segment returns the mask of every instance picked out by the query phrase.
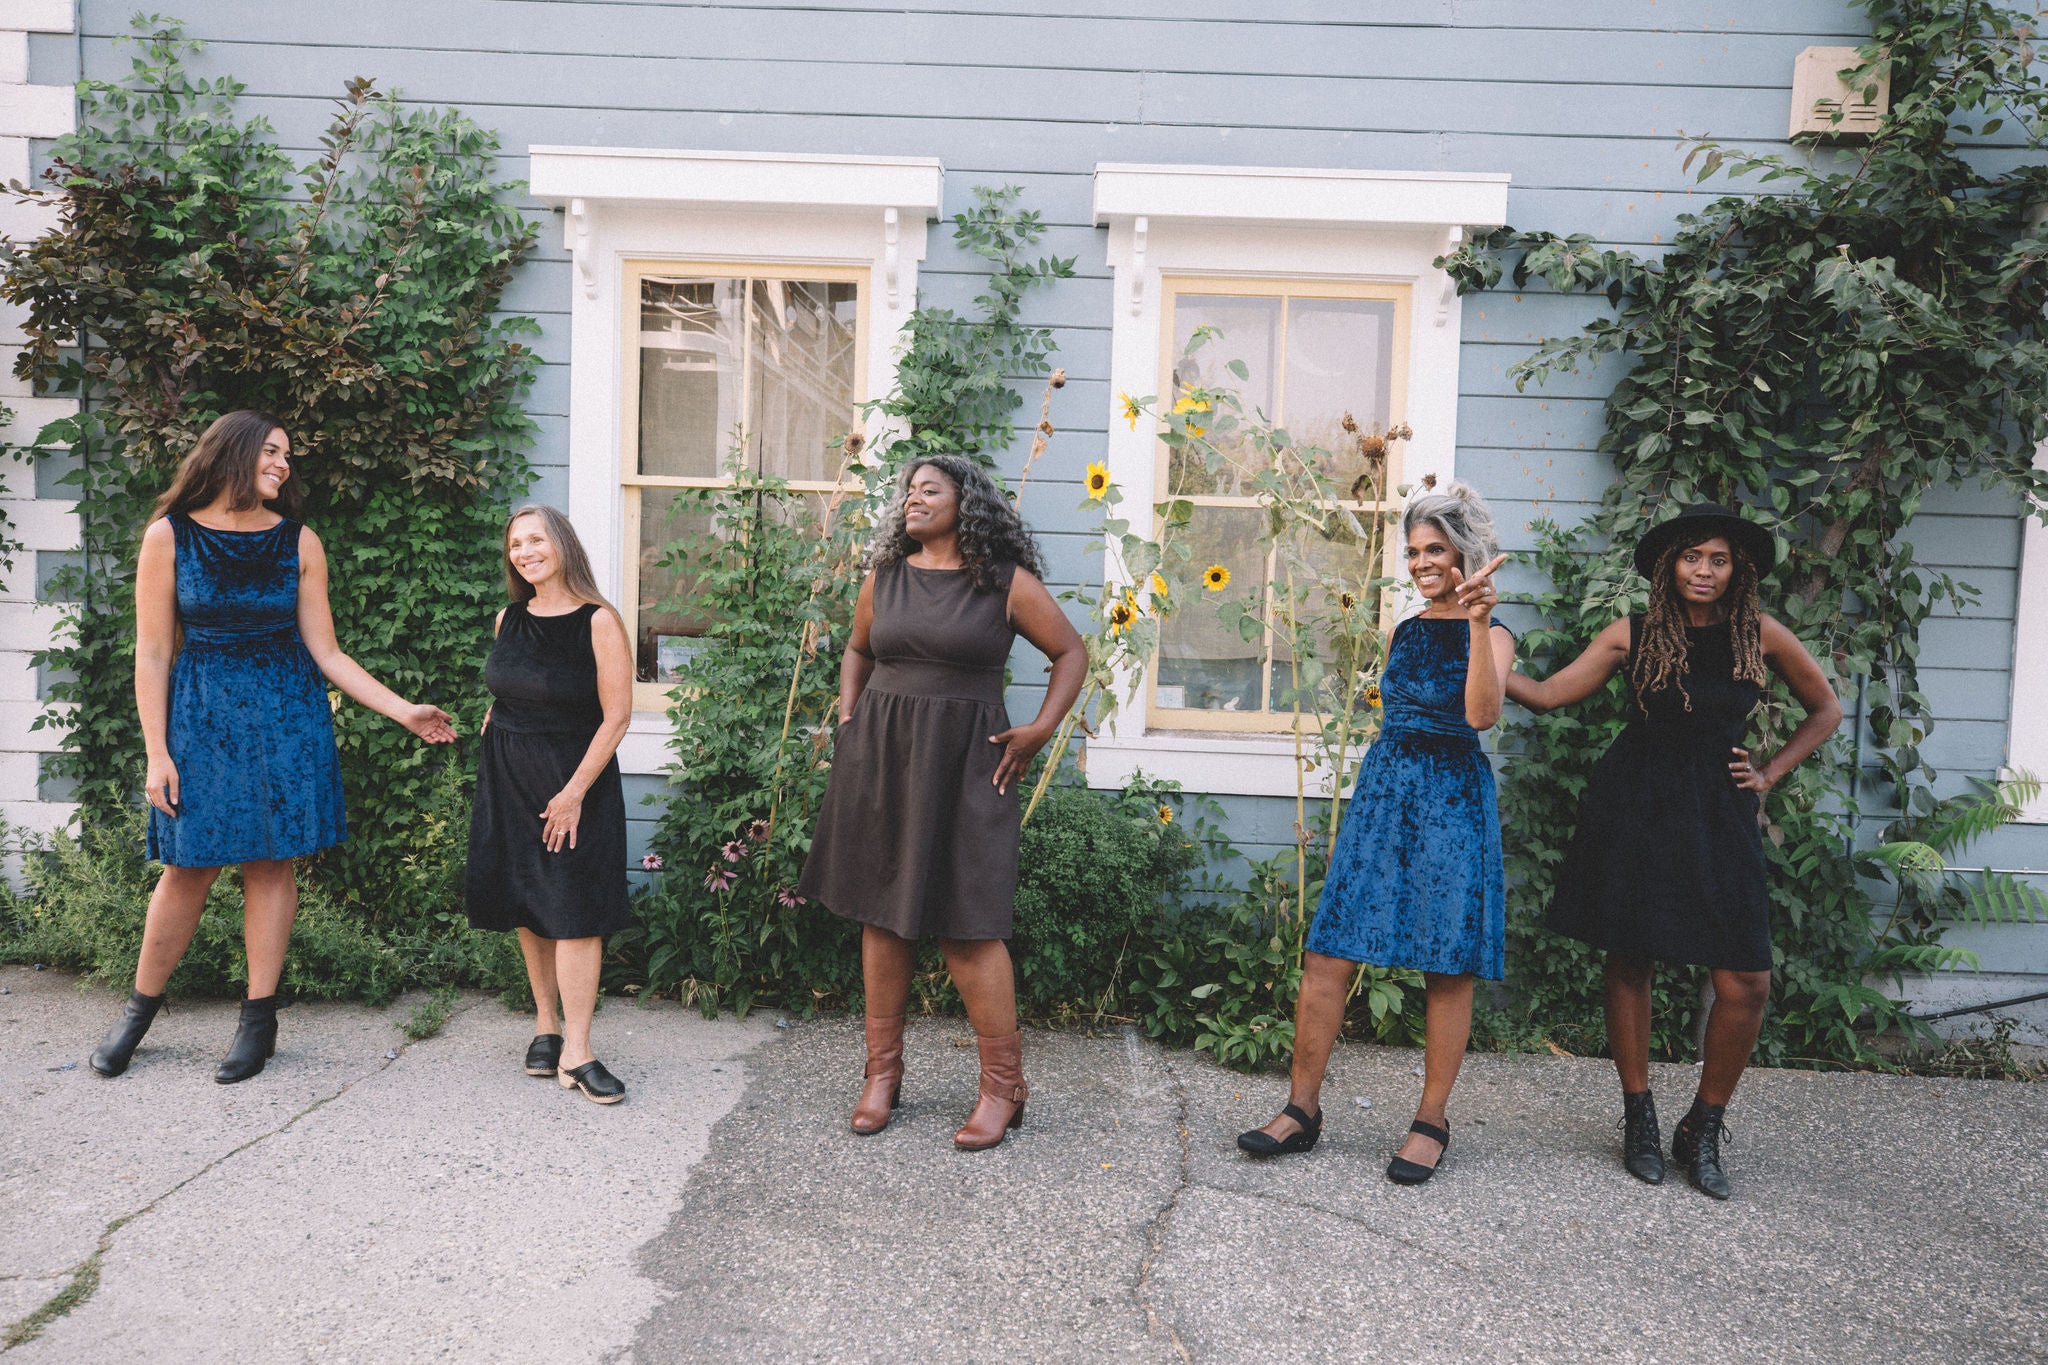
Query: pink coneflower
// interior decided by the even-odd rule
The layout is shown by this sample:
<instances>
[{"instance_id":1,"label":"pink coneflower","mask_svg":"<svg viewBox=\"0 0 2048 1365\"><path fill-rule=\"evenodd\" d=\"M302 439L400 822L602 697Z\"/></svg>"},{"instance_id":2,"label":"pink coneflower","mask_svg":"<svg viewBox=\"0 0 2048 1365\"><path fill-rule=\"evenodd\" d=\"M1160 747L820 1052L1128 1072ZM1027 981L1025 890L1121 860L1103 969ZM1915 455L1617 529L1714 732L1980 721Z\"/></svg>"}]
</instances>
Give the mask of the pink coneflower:
<instances>
[{"instance_id":1,"label":"pink coneflower","mask_svg":"<svg viewBox=\"0 0 2048 1365\"><path fill-rule=\"evenodd\" d=\"M768 837L771 831L771 827L768 821L763 818L752 821L748 828L747 837L749 841L756 843L764 842Z\"/></svg>"},{"instance_id":2,"label":"pink coneflower","mask_svg":"<svg viewBox=\"0 0 2048 1365\"><path fill-rule=\"evenodd\" d=\"M641 863L643 870L653 872L662 870L664 863L662 858L658 853L650 852L643 856Z\"/></svg>"},{"instance_id":3,"label":"pink coneflower","mask_svg":"<svg viewBox=\"0 0 2048 1365\"><path fill-rule=\"evenodd\" d=\"M780 887L776 893L776 899L778 903L787 908L794 908L799 907L807 903L806 898L796 894L787 887Z\"/></svg>"},{"instance_id":4,"label":"pink coneflower","mask_svg":"<svg viewBox=\"0 0 2048 1365\"><path fill-rule=\"evenodd\" d=\"M734 840L725 844L721 850L724 860L729 863L738 863L746 853L746 844L739 840Z\"/></svg>"},{"instance_id":5,"label":"pink coneflower","mask_svg":"<svg viewBox=\"0 0 2048 1365\"><path fill-rule=\"evenodd\" d=\"M716 892L724 892L734 884L737 875L729 869L714 863L708 870L705 880L706 889Z\"/></svg>"}]
</instances>

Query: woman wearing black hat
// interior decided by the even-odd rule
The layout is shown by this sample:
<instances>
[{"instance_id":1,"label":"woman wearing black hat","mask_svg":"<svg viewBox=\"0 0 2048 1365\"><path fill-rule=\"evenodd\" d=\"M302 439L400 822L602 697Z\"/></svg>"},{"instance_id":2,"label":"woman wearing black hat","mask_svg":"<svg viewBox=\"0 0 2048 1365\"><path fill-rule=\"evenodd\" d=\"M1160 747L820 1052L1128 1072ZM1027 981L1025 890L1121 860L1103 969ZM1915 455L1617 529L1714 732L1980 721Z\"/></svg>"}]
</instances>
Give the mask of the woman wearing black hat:
<instances>
[{"instance_id":1,"label":"woman wearing black hat","mask_svg":"<svg viewBox=\"0 0 2048 1365\"><path fill-rule=\"evenodd\" d=\"M1760 797L1833 733L1841 721L1841 705L1816 661L1784 625L1759 610L1758 583L1775 562L1775 540L1766 529L1717 504L1700 504L1650 530L1635 551L1635 566L1651 585L1647 610L1606 627L1581 656L1542 683L1510 673L1507 697L1539 714L1581 701L1626 668L1630 723L1597 764L1581 805L1577 834L1559 870L1549 914L1550 927L1605 951L1605 1014L1609 1044L1624 1090L1624 1163L1631 1174L1652 1184L1662 1181L1661 1135L1649 1089L1648 1051L1653 964L1659 960L1710 967L1714 992L1696 1101L1673 1133L1672 1154L1699 1190L1720 1200L1731 1193L1718 1156L1724 1112L1755 1045L1769 993L1772 966L1765 864L1758 815ZM1806 716L1777 754L1757 762L1744 745L1746 721L1763 695L1767 667L1785 680Z\"/></svg>"}]
</instances>

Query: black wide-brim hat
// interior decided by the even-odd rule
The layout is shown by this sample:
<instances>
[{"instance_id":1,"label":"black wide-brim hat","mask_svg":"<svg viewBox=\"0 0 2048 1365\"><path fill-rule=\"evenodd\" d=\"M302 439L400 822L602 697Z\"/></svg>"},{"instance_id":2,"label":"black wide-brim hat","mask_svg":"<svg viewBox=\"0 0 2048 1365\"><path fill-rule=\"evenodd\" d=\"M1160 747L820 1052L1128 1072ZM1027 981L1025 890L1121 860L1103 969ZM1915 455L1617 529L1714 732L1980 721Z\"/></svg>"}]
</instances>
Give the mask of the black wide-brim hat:
<instances>
[{"instance_id":1,"label":"black wide-brim hat","mask_svg":"<svg viewBox=\"0 0 2048 1365\"><path fill-rule=\"evenodd\" d=\"M1768 528L1743 518L1726 506L1712 502L1687 506L1676 516L1654 527L1642 537L1634 553L1635 568L1645 578L1651 578L1664 551L1681 539L1693 543L1718 535L1725 538L1748 558L1761 576L1773 569L1777 558L1775 537Z\"/></svg>"}]
</instances>

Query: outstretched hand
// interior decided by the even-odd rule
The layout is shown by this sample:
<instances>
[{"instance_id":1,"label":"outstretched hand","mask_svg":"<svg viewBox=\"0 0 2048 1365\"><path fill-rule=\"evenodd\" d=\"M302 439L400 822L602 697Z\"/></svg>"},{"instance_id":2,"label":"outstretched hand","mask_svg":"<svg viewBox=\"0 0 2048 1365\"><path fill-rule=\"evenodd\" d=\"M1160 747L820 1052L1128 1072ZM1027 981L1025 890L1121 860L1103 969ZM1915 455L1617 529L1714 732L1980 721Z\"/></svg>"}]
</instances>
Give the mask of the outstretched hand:
<instances>
[{"instance_id":1,"label":"outstretched hand","mask_svg":"<svg viewBox=\"0 0 2048 1365\"><path fill-rule=\"evenodd\" d=\"M1507 559L1507 554L1503 553L1497 555L1480 570L1467 579L1459 568L1453 567L1450 572L1455 597L1459 606L1472 621L1485 623L1498 602L1498 593L1490 577Z\"/></svg>"},{"instance_id":2,"label":"outstretched hand","mask_svg":"<svg viewBox=\"0 0 2048 1365\"><path fill-rule=\"evenodd\" d=\"M1032 759L1051 737L1051 733L1033 725L1012 727L990 737L989 743L1004 746L1003 752L992 780L999 794L1006 794L1010 783L1026 772Z\"/></svg>"},{"instance_id":3,"label":"outstretched hand","mask_svg":"<svg viewBox=\"0 0 2048 1365\"><path fill-rule=\"evenodd\" d=\"M403 726L428 743L451 743L456 737L453 716L437 707L425 703L408 706L395 716Z\"/></svg>"}]
</instances>

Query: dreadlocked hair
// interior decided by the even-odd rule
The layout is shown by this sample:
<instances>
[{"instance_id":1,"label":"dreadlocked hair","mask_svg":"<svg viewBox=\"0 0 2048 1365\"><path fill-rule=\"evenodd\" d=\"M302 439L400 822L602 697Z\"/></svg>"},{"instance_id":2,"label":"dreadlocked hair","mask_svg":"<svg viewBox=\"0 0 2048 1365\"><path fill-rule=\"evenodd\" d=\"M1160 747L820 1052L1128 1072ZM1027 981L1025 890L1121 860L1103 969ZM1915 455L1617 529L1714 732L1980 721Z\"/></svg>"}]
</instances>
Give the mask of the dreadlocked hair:
<instances>
[{"instance_id":1,"label":"dreadlocked hair","mask_svg":"<svg viewBox=\"0 0 2048 1365\"><path fill-rule=\"evenodd\" d=\"M1675 567L1679 555L1715 536L1709 532L1691 540L1679 539L1659 556L1652 577L1642 639L1638 642L1630 676L1638 709L1647 714L1647 697L1666 687L1676 688L1688 712L1693 706L1683 681L1688 661L1687 613L1676 588ZM1759 578L1755 565L1741 549L1731 545L1733 571L1727 594L1735 678L1762 686L1766 679L1761 640L1761 615L1758 592Z\"/></svg>"},{"instance_id":2,"label":"dreadlocked hair","mask_svg":"<svg viewBox=\"0 0 2048 1365\"><path fill-rule=\"evenodd\" d=\"M936 468L952 482L959 496L957 544L975 591L992 592L1002 587L998 571L1007 563L1044 578L1041 554L1033 537L1012 504L979 465L955 455L931 455L910 460L896 479L894 495L878 519L867 549L866 568L878 569L901 562L921 547L904 529L904 505L911 480L925 466Z\"/></svg>"}]
</instances>

